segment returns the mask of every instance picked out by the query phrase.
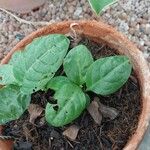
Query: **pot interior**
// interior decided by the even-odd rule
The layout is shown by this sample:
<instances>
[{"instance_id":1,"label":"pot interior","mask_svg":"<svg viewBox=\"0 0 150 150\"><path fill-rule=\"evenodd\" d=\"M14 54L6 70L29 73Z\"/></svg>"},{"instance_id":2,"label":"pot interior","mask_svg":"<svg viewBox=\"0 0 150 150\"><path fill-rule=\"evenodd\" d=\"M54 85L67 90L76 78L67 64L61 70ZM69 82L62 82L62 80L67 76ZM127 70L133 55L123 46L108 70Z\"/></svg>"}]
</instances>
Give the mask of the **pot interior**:
<instances>
[{"instance_id":1,"label":"pot interior","mask_svg":"<svg viewBox=\"0 0 150 150\"><path fill-rule=\"evenodd\" d=\"M28 36L16 45L12 51L3 59L1 63L3 64L8 63L9 60L12 54L17 50L21 50L29 43L35 38L44 35L56 33L64 34L73 33L83 35L88 38L98 43L104 43L108 45L110 47L117 50L118 53L121 54L127 55L130 59L133 65L133 67L139 81L140 86L141 90L142 108L142 111L139 118L139 121L137 129L135 133L130 139L125 148L126 149L135 149L141 141L145 131L147 129L149 117L149 112L150 102L148 102L149 96L149 73L149 69L145 60L141 52L137 49L135 45L128 41L128 39L111 27L101 22L91 21L67 21L69 22L64 22L52 25L50 25L39 30L35 32Z\"/></svg>"}]
</instances>

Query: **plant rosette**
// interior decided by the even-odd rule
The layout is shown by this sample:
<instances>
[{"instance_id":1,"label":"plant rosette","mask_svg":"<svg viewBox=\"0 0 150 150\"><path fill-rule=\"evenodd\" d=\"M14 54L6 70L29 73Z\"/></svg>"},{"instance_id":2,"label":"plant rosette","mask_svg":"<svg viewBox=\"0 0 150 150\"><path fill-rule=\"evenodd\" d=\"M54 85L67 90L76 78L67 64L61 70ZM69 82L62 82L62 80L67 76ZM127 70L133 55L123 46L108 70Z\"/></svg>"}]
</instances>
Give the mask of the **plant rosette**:
<instances>
[{"instance_id":1,"label":"plant rosette","mask_svg":"<svg viewBox=\"0 0 150 150\"><path fill-rule=\"evenodd\" d=\"M46 36L42 36L33 40L33 41L24 48L25 50L16 52L13 54L8 64L2 65L0 67L0 74L1 78L0 83L3 86L0 90L1 107L0 112L0 124L4 124L8 122L19 118L28 107L30 103L31 99L31 94L39 90L46 90L50 89L55 91L54 98L53 96L54 102L52 103L48 103L45 110L45 117L48 123L56 127L60 127L72 122L73 120L77 118L88 105L90 101L88 96L86 99L86 91L91 91L97 94L106 96L115 92L127 81L130 75L131 71L131 65L128 58L125 56L112 56L98 59L94 61L90 52L84 45L79 45L74 47L67 53L70 44L69 39L65 36L61 34L51 34ZM62 62L66 76L55 76L55 74L58 70L62 64ZM84 84L86 84L86 88L82 88ZM57 110L55 109L57 105Z\"/></svg>"},{"instance_id":2,"label":"plant rosette","mask_svg":"<svg viewBox=\"0 0 150 150\"><path fill-rule=\"evenodd\" d=\"M90 103L89 98L85 92L90 91L102 95L108 95L113 93L116 91L126 82L130 75L131 71L131 62L136 72L141 84L141 88L148 90L149 76L148 71L144 72L148 67L144 58L137 48L123 36L112 28L102 23L81 21L77 23L83 31L81 33L97 42L102 41L114 48L117 49L121 56L112 56L98 59L94 61L90 52L84 45L80 45L76 46L68 52L70 42L68 38L62 34L67 34L69 32L69 28L72 22L66 22L48 26L33 33L19 43L4 59L0 68L0 74L1 78L0 83L2 86L0 93L1 106L0 111L0 124L2 125L12 120L18 119L29 106L31 98L31 94L39 90L46 90L50 89L56 91L53 97L54 101L53 103L48 102L45 109L45 118L49 125L57 127L63 126L75 120ZM145 116L139 119L139 123L142 121L145 130L140 133L136 132L126 146L125 149L136 148L141 139L147 127L146 120L149 117L148 114L143 114L144 109L140 114ZM143 105L147 111L147 106L144 104L148 104L149 94L145 91L141 93ZM62 65L66 76L55 76L55 74ZM80 32L77 27L76 32ZM137 130L139 130L140 126L139 124ZM131 144L133 140L136 143ZM139 137L135 137L138 133ZM134 55L136 50L136 56ZM144 103L144 99L146 99Z\"/></svg>"}]
</instances>

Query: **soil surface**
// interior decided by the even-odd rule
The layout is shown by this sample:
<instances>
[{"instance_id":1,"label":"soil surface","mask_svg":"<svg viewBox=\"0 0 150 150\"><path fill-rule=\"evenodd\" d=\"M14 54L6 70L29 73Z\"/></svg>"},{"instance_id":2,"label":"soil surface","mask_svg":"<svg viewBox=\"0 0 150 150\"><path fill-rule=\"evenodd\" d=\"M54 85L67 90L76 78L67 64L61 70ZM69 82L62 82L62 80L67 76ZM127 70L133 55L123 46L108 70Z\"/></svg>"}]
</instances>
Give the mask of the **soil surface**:
<instances>
[{"instance_id":1,"label":"soil surface","mask_svg":"<svg viewBox=\"0 0 150 150\"><path fill-rule=\"evenodd\" d=\"M115 108L119 111L119 115L113 120L108 119L103 117L101 126L98 126L86 110L73 122L69 125L65 126L61 128L57 128L50 126L45 122L44 117L44 113L39 117L35 120L35 124L31 124L29 121L29 115L28 110L23 114L20 119L7 123L2 135L10 136L15 140L14 149L17 150L77 150L113 150L121 150L135 131L137 127L138 117L141 111L141 106L139 85L136 78L134 72L132 74L127 82L120 90L113 94L105 97L91 93L88 93L92 101L95 97L99 97L101 103L108 106ZM95 59L106 56L115 55L114 51L106 45L100 45L93 42L87 39L83 38L80 42L88 47L91 51ZM39 91L33 94L31 103L38 104L42 107L45 108L47 102L53 94L54 92L49 90L48 92ZM77 125L81 128L75 141L71 141L66 137L62 134L64 130L72 124ZM71 48L75 44L75 42L69 47ZM60 69L59 73L62 71Z\"/></svg>"}]
</instances>

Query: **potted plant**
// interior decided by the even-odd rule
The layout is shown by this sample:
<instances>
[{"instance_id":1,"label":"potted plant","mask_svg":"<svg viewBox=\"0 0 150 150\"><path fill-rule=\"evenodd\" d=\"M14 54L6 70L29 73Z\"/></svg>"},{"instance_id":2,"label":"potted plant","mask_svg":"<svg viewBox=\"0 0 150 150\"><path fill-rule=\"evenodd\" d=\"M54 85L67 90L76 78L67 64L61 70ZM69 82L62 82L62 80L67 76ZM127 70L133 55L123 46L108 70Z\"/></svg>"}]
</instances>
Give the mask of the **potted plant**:
<instances>
[{"instance_id":1,"label":"potted plant","mask_svg":"<svg viewBox=\"0 0 150 150\"><path fill-rule=\"evenodd\" d=\"M15 48L2 60L0 70L1 81L0 98L1 96L0 124L7 124L0 127L0 132L1 136L0 145L3 150L12 149L13 144L15 149L31 149L32 145L30 142L33 141L33 148L36 149L59 149L63 148L70 149L119 149L136 149L141 141L149 123L149 101L150 97L149 90L149 69L140 51L122 35L112 28L101 22L91 21L69 21L47 26L33 33L17 44ZM97 15L109 5L115 3L115 0L97 2L92 0L88 0L92 8ZM124 56L109 56L118 54ZM133 67L132 75L130 75L132 65ZM33 135L35 131L38 135ZM17 140L12 140L13 136ZM16 119L16 121L8 122ZM105 55L110 57L104 57Z\"/></svg>"},{"instance_id":2,"label":"potted plant","mask_svg":"<svg viewBox=\"0 0 150 150\"><path fill-rule=\"evenodd\" d=\"M147 128L149 123L150 108L150 86L150 75L148 66L141 52L137 49L135 45L131 43L128 39L118 32L113 28L101 22L91 21L68 21L47 26L34 32L28 36L16 45L6 57L1 62L2 66L0 67L5 68L3 74L1 84L6 83L4 85L11 84L18 85L17 87L10 87L14 90L1 86L4 93L3 98L7 95L7 91L13 97L16 104L14 110L16 111L12 116L8 115L6 117L2 115L3 119L5 119L0 121L6 123L10 119L18 118L23 112L30 101L29 96L21 96L18 100L18 97L14 94L18 92L18 87L21 88L22 93L32 93L34 89L36 91L46 87L42 85L47 85L46 90L49 88L54 90L57 94L53 96L60 103L64 103L66 97L62 95L62 93L66 94L69 90L74 89L70 92L76 93L78 98L76 103L79 105L78 110L75 114L67 116L61 115L55 120L55 111L59 111L60 106L55 103L57 101L50 101L52 104L48 104L46 110L46 119L50 125L57 126L62 126L70 122L74 119L78 117L83 110L89 105L89 98L87 94L91 94L86 92L85 96L81 95L77 95L81 92L75 84L75 87L69 86L64 87L61 85L67 85L70 81L76 84L81 88L86 91L92 91L98 95L105 95L110 94L117 90L120 86L116 86L115 90L107 85L102 84L109 87L112 91L103 90L104 87L94 87L91 83L95 82L89 80L95 78L94 75L97 69L93 64L93 60L88 51L87 57L86 55L87 51L85 47L83 46L76 48L73 52L70 50L65 59L64 57L66 54L66 49L68 49L68 39L62 35L67 35L71 31L82 38L84 37L90 39L90 40L100 44L105 44L114 49L121 55L125 55L128 57L121 59L120 63L125 62L125 66L126 70L123 77L120 78L125 78L121 84L125 82L130 74L130 70L131 70L129 62L127 58L129 58L137 77L140 87L140 92L141 100L138 99L141 109L138 116L136 129L124 146L124 149L132 150L137 148ZM77 71L72 72L70 76L70 70L74 67L76 60L71 57L80 53L80 49L85 55L88 61L86 67L81 63L79 68L90 68L87 74L86 89L83 83L79 84L78 85L78 81L74 81L75 77L73 77ZM48 61L50 66L52 64L51 69L45 76L44 80L41 81L35 84L32 81L36 78L40 78L40 74L34 74L34 77L31 73L35 70L28 70L27 79L22 82L22 78L26 74L26 70L22 70L24 67L26 58L32 61L27 65L31 66L34 65L34 62L39 63L37 67L40 67L40 61ZM64 37L58 38L54 37L52 38L58 40L52 40L52 45L50 44L50 49L52 48L51 46L58 47L58 54L52 55L55 50L52 51L51 56L47 55L43 55L45 58L42 60L36 60L35 54L36 54L38 58L40 57L42 52L41 48L41 43L45 44L46 39L42 39L42 36L51 35L55 35L60 34ZM47 76L52 77L56 71L62 63L60 57L64 58L64 70L66 74L69 79L63 78L60 83L56 81L61 79L58 78L52 78L52 80L47 80ZM0 140L0 142L2 149L10 149L11 145L6 144L7 140ZM21 108L19 108L19 100L25 102ZM65 110L69 111L65 113L70 113L72 107L68 106ZM12 65L16 66L13 72L10 72ZM58 56L57 63L53 63L55 55L57 58ZM11 64L6 67L7 68L3 67L6 63ZM38 49L38 53L34 53L35 49ZM117 56L113 56L114 59L117 60ZM13 74L17 73L16 74L15 81ZM78 51L76 54L72 54L77 50ZM9 103L7 101L7 107L9 107ZM34 69L37 69L37 73L39 69L35 67ZM25 53L21 53L22 49ZM119 80L119 76L115 78ZM8 97L8 101L10 101L10 97ZM17 104L19 109L15 109L17 106ZM49 57L51 57L53 60L50 60ZM97 64L98 59L94 64ZM83 80L78 80L84 83ZM61 96L64 101L61 101ZM39 37L37 40L33 39ZM69 61L74 60L73 63ZM53 103L53 110L51 108ZM36 44L31 44L35 42L35 40ZM60 46L62 50L59 50ZM106 67L110 68L110 65ZM82 105L80 98L82 99ZM62 119L64 116L66 119ZM1 111L5 112L4 109ZM10 140L7 142L12 142ZM54 66L56 65L57 69ZM119 73L122 75L122 72ZM114 65L113 63L111 67ZM71 99L75 99L71 97Z\"/></svg>"}]
</instances>

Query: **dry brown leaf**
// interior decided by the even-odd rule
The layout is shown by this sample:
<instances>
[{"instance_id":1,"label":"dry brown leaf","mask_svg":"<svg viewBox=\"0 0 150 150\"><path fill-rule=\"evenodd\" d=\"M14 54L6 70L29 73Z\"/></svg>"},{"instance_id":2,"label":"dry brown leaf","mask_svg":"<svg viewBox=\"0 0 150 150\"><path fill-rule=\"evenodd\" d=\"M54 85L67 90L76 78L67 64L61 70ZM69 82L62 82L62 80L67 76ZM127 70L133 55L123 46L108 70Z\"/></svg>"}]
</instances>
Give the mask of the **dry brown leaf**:
<instances>
[{"instance_id":1,"label":"dry brown leaf","mask_svg":"<svg viewBox=\"0 0 150 150\"><path fill-rule=\"evenodd\" d=\"M42 113L44 109L37 104L30 104L28 110L28 111L30 115L30 120L29 121L34 124L36 118L40 116Z\"/></svg>"},{"instance_id":2,"label":"dry brown leaf","mask_svg":"<svg viewBox=\"0 0 150 150\"><path fill-rule=\"evenodd\" d=\"M87 109L89 113L94 120L98 125L100 125L102 120L102 115L100 111L99 110L99 106L98 102L94 100L94 102L93 100Z\"/></svg>"},{"instance_id":3,"label":"dry brown leaf","mask_svg":"<svg viewBox=\"0 0 150 150\"><path fill-rule=\"evenodd\" d=\"M94 100L95 102L96 100L99 106L99 110L105 118L110 118L111 120L115 119L118 115L119 113L117 109L104 105L101 103L98 97L95 97Z\"/></svg>"},{"instance_id":4,"label":"dry brown leaf","mask_svg":"<svg viewBox=\"0 0 150 150\"><path fill-rule=\"evenodd\" d=\"M74 125L71 126L64 131L63 134L65 136L69 139L73 141L77 138L78 133L80 129L78 126Z\"/></svg>"}]
</instances>

